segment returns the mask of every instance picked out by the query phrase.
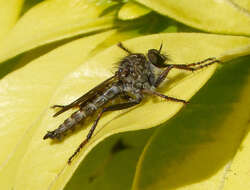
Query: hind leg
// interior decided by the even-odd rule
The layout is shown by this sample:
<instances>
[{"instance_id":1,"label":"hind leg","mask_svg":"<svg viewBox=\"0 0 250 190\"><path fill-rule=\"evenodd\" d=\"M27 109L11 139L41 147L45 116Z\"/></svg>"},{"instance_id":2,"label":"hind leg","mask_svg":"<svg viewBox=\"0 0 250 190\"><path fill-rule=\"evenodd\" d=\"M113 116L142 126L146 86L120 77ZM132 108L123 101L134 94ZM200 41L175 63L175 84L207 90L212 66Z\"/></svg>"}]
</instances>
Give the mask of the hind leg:
<instances>
[{"instance_id":1,"label":"hind leg","mask_svg":"<svg viewBox=\"0 0 250 190\"><path fill-rule=\"evenodd\" d=\"M93 134L94 130L95 130L98 123L100 119L104 112L110 111L114 111L119 110L126 109L136 105L140 103L141 101L140 99L136 99L129 102L118 104L112 105L108 107L103 108L101 112L98 114L97 118L94 122L85 139L84 140L78 147L71 157L69 158L68 163L69 164L70 164L73 158L78 154L85 144L89 141Z\"/></svg>"}]
</instances>

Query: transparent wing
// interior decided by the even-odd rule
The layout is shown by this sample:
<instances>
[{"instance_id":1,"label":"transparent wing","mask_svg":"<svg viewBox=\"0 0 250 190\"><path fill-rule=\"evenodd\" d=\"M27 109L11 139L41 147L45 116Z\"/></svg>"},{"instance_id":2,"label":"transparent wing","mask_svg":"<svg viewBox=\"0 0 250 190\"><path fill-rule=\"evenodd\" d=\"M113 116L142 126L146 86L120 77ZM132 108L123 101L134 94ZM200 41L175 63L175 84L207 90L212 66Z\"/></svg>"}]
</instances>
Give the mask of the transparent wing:
<instances>
[{"instance_id":1,"label":"transparent wing","mask_svg":"<svg viewBox=\"0 0 250 190\"><path fill-rule=\"evenodd\" d=\"M53 115L53 117L55 117L68 110L74 107L76 107L86 103L86 102L90 101L99 94L103 92L107 87L115 81L116 77L114 76L112 76L101 83L92 89L82 96L77 99L71 103L67 105L63 106L57 105L51 106L54 107L60 107L60 110Z\"/></svg>"}]
</instances>

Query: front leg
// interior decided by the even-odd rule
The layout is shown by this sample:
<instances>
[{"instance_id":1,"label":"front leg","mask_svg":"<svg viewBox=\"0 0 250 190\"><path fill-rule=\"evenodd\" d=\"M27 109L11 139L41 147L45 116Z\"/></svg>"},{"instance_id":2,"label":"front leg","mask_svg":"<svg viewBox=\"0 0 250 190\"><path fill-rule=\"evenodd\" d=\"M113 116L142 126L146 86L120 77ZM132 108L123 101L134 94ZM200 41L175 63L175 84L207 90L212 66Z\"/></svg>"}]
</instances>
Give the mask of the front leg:
<instances>
[{"instance_id":1,"label":"front leg","mask_svg":"<svg viewBox=\"0 0 250 190\"><path fill-rule=\"evenodd\" d=\"M174 68L171 64L170 66L167 67L158 77L155 82L154 86L157 87L164 81L168 74L170 70Z\"/></svg>"},{"instance_id":2,"label":"front leg","mask_svg":"<svg viewBox=\"0 0 250 190\"><path fill-rule=\"evenodd\" d=\"M73 158L78 154L85 144L89 141L93 134L94 130L95 130L98 123L100 119L104 112L111 111L121 110L129 108L134 106L140 103L141 101L141 99L137 99L129 102L118 104L113 105L103 108L101 112L98 114L97 118L94 122L88 134L85 139L79 146L70 158L69 157L68 164L70 164Z\"/></svg>"},{"instance_id":3,"label":"front leg","mask_svg":"<svg viewBox=\"0 0 250 190\"><path fill-rule=\"evenodd\" d=\"M172 68L180 69L184 70L193 71L199 70L205 67L207 67L213 64L217 63L221 63L221 61L214 58L209 58L207 59L206 59L202 61L198 62L185 65L186 64L174 64L170 65L174 67ZM203 64L204 63L206 64Z\"/></svg>"},{"instance_id":4,"label":"front leg","mask_svg":"<svg viewBox=\"0 0 250 190\"><path fill-rule=\"evenodd\" d=\"M157 87L164 81L168 74L170 70L174 68L182 70L193 71L199 70L205 67L207 67L213 64L217 63L221 63L221 61L216 59L217 58L208 58L204 60L199 62L188 64L166 64L166 68L167 67L158 77L155 82L154 86Z\"/></svg>"}]
</instances>

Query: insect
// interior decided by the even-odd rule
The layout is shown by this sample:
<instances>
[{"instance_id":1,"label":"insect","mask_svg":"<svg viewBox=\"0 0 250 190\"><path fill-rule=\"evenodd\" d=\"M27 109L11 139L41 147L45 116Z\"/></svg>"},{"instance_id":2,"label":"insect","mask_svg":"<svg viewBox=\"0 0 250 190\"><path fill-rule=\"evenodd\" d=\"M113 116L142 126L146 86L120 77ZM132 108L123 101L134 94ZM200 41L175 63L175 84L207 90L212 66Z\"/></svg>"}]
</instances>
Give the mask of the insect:
<instances>
[{"instance_id":1,"label":"insect","mask_svg":"<svg viewBox=\"0 0 250 190\"><path fill-rule=\"evenodd\" d=\"M73 129L78 124L90 117L97 114L96 118L86 137L68 160L68 163L71 163L72 159L79 153L82 148L91 138L101 117L106 112L126 109L140 104L144 97L148 95L158 96L167 100L187 104L188 102L184 100L162 94L156 91L157 87L165 80L170 70L177 69L191 71L195 71L216 63L221 62L215 58L208 58L199 62L188 64L168 64L168 57L161 52L162 48L162 43L159 49L149 49L146 55L139 53L134 53L125 47L122 43L118 43L118 47L125 51L128 55L123 58L119 63L118 69L113 76L112 76L92 89L88 92L71 103L67 105L55 105L51 108L59 108L61 109L52 116L55 117L64 112L72 108L77 108L79 109L75 112L60 125L56 130L46 132L48 133L42 139L58 139L68 131ZM114 104L111 100L119 99L123 100L118 103Z\"/></svg>"}]
</instances>

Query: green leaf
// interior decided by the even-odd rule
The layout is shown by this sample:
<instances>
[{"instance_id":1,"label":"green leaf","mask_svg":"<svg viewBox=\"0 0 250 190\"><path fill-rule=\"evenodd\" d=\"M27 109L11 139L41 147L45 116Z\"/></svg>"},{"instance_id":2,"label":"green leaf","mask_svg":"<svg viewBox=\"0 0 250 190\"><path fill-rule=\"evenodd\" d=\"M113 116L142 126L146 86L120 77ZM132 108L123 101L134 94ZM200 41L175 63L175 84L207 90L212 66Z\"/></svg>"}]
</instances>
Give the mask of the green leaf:
<instances>
[{"instance_id":1,"label":"green leaf","mask_svg":"<svg viewBox=\"0 0 250 190\"><path fill-rule=\"evenodd\" d=\"M107 137L120 132L150 128L158 125L169 119L181 109L183 105L179 103L161 101L157 99L146 100L142 105L132 109L120 112L114 112L106 115L100 122L96 129L95 133L88 144L83 148L81 152L75 159L71 165L67 164L68 157L72 154L88 132L91 124L86 124L82 130L74 133L58 144L50 140L44 141L42 139L47 130L53 130L68 117L73 110L53 118L54 111L49 108L52 104L67 104L81 95L105 79L112 75L112 65L126 55L120 48L114 46L102 52L86 62L74 72L65 78L57 90L50 102L46 112L35 124L36 130L30 135L32 138L26 152L17 169L14 185L17 189L62 189L86 155L100 142ZM151 48L158 48L163 41L163 51L169 54L174 63L188 63L202 60L209 57L219 57L230 50L248 45L250 43L250 39L242 37L201 34L190 34L181 33L177 34L161 34L153 35L132 39L124 43L131 51L144 53ZM168 95L188 100L202 87L215 71L216 64L201 71L192 73L174 70L169 76L170 83L160 90ZM56 61L55 57L52 61ZM39 172L39 176L35 175Z\"/></svg>"},{"instance_id":2,"label":"green leaf","mask_svg":"<svg viewBox=\"0 0 250 190\"><path fill-rule=\"evenodd\" d=\"M250 14L238 7L232 5L231 1L221 1L219 0L215 1L205 0L201 1L171 0L135 0L138 2L164 15L168 16L181 22L185 24L205 31L228 34L250 35Z\"/></svg>"},{"instance_id":3,"label":"green leaf","mask_svg":"<svg viewBox=\"0 0 250 190\"><path fill-rule=\"evenodd\" d=\"M237 64L228 64L217 72L204 88L194 97L186 108L174 118L158 129L148 142L139 160L133 186L133 190L148 189L148 190L155 189L197 190L204 189L224 189L226 180L227 189L249 189L249 173L250 165L243 160L248 160L249 152L246 147L249 147L249 139L245 141L244 153L242 152L240 143L247 130L249 124L250 106L250 65L248 64L250 56L237 60ZM239 152L238 161L233 161L233 169L231 169L231 162L238 148ZM151 166L154 162L154 167Z\"/></svg>"},{"instance_id":4,"label":"green leaf","mask_svg":"<svg viewBox=\"0 0 250 190\"><path fill-rule=\"evenodd\" d=\"M36 47L55 41L81 34L98 30L110 28L113 26L113 21L114 15L110 14L100 17L100 14L112 3L100 4L96 1L82 0L51 0L49 1L45 1L37 5L24 14L21 18L0 44L0 63L17 55Z\"/></svg>"}]
</instances>

